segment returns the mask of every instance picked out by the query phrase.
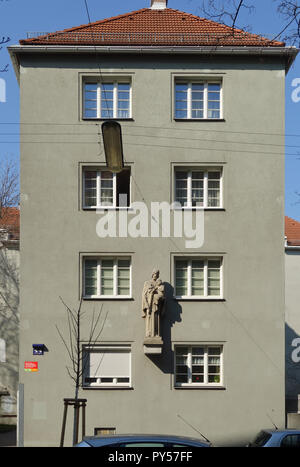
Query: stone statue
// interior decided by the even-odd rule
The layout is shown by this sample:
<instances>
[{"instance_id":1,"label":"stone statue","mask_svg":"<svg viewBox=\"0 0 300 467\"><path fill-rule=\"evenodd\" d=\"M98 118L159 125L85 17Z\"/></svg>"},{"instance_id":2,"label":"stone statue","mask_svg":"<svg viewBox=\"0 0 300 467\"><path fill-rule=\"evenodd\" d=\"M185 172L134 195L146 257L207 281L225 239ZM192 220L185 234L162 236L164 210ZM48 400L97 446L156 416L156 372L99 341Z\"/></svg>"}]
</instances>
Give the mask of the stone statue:
<instances>
[{"instance_id":1,"label":"stone statue","mask_svg":"<svg viewBox=\"0 0 300 467\"><path fill-rule=\"evenodd\" d=\"M152 279L144 283L142 298L142 316L146 321L146 331L145 335L146 339L161 338L160 320L163 313L163 309L165 300L165 288L160 278L159 280L159 270L154 269L152 273Z\"/></svg>"}]
</instances>

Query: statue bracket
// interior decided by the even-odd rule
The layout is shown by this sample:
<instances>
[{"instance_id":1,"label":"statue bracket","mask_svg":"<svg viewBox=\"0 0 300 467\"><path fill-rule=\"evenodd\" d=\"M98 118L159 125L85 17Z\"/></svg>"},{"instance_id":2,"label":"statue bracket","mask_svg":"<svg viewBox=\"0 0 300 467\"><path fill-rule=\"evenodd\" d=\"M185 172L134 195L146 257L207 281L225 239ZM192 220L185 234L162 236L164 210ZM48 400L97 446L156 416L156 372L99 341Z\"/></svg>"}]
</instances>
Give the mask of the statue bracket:
<instances>
[{"instance_id":1,"label":"statue bracket","mask_svg":"<svg viewBox=\"0 0 300 467\"><path fill-rule=\"evenodd\" d=\"M146 354L150 354L155 355L162 354L163 341L161 337L157 336L158 337L153 337L145 338L143 345L144 353Z\"/></svg>"}]
</instances>

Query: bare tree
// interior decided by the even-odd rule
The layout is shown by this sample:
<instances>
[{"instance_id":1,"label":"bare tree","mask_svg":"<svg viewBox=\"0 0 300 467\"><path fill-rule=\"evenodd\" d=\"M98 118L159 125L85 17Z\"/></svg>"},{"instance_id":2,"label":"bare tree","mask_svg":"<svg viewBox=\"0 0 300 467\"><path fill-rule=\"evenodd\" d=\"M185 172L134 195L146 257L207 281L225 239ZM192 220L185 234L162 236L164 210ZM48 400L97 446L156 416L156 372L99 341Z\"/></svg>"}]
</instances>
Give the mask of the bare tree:
<instances>
[{"instance_id":1,"label":"bare tree","mask_svg":"<svg viewBox=\"0 0 300 467\"><path fill-rule=\"evenodd\" d=\"M85 345L83 350L81 332L82 320L84 313L82 310L82 297L77 309L73 310L59 297L64 306L67 314L68 330L68 337L65 338L57 325L56 328L66 349L70 361L70 365L66 366L67 372L74 384L74 402L78 401L81 378L84 374L89 360L86 357L85 351L94 346L97 342L102 332L107 318L108 312L106 313L101 325L100 325L102 314L102 305L99 313L95 314L95 310L93 310L91 322L88 337L84 341ZM78 412L74 409L73 434L73 445L75 445L77 441L77 435L76 431Z\"/></svg>"},{"instance_id":2,"label":"bare tree","mask_svg":"<svg viewBox=\"0 0 300 467\"><path fill-rule=\"evenodd\" d=\"M10 42L10 38L8 37L2 36L4 37L0 38L0 51L1 51L3 47L1 46L3 45L9 42ZM8 64L7 64L2 68L0 68L0 73L7 72L8 70ZM0 0L1 2L4 0Z\"/></svg>"},{"instance_id":3,"label":"bare tree","mask_svg":"<svg viewBox=\"0 0 300 467\"><path fill-rule=\"evenodd\" d=\"M207 18L211 19L220 23L229 25L232 29L232 34L234 34L234 31L238 17L242 10L245 9L250 13L254 10L254 5L250 4L250 6L246 0L202 0L202 5L200 8L202 12ZM243 29L247 29L245 25Z\"/></svg>"},{"instance_id":4,"label":"bare tree","mask_svg":"<svg viewBox=\"0 0 300 467\"><path fill-rule=\"evenodd\" d=\"M2 49L2 45L6 44L7 43L11 40L10 39L9 37L2 37L0 40L0 52ZM7 64L2 68L0 68L0 73L5 72L9 71L8 70L8 64Z\"/></svg>"},{"instance_id":5,"label":"bare tree","mask_svg":"<svg viewBox=\"0 0 300 467\"><path fill-rule=\"evenodd\" d=\"M300 1L283 1L273 0L278 3L277 8L278 12L282 15L285 21L285 24L283 28L276 37L280 37L284 41L291 43L291 45L300 45Z\"/></svg>"},{"instance_id":6,"label":"bare tree","mask_svg":"<svg viewBox=\"0 0 300 467\"><path fill-rule=\"evenodd\" d=\"M19 266L8 250L1 246L0 249L0 317L9 320L11 324L18 326L19 322L18 310L19 296ZM3 320L0 325L0 329L3 322Z\"/></svg>"},{"instance_id":7,"label":"bare tree","mask_svg":"<svg viewBox=\"0 0 300 467\"><path fill-rule=\"evenodd\" d=\"M239 18L242 12L243 11L247 10L248 14L252 13L257 5L259 0L203 0L200 9L203 15L209 19L216 21L220 23L229 25L232 29L232 34L233 36ZM281 17L283 23L281 29L269 40L280 40L292 45L300 46L300 0L294 0L290 1L286 0L273 0L274 7ZM249 25L241 25L240 27L245 30L249 30L250 29Z\"/></svg>"},{"instance_id":8,"label":"bare tree","mask_svg":"<svg viewBox=\"0 0 300 467\"><path fill-rule=\"evenodd\" d=\"M16 165L12 160L6 159L2 159L0 162L0 221L3 216L4 209L10 207L17 206L19 203L19 178L18 171Z\"/></svg>"}]
</instances>

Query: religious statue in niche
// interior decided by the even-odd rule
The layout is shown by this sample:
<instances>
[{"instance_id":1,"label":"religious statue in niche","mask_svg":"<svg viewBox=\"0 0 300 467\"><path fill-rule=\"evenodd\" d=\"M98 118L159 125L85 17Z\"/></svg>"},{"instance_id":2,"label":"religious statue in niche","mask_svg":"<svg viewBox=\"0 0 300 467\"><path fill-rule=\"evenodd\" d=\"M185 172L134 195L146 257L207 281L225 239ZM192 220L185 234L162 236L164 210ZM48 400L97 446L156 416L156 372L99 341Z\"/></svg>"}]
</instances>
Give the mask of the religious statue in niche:
<instances>
[{"instance_id":1,"label":"religious statue in niche","mask_svg":"<svg viewBox=\"0 0 300 467\"><path fill-rule=\"evenodd\" d=\"M146 341L152 340L156 340L162 343L161 334L161 318L163 314L163 310L165 301L165 289L163 284L159 276L159 269L154 269L152 273L152 277L150 281L146 281L144 284L142 298L142 316L145 320L146 329L145 334Z\"/></svg>"}]
</instances>

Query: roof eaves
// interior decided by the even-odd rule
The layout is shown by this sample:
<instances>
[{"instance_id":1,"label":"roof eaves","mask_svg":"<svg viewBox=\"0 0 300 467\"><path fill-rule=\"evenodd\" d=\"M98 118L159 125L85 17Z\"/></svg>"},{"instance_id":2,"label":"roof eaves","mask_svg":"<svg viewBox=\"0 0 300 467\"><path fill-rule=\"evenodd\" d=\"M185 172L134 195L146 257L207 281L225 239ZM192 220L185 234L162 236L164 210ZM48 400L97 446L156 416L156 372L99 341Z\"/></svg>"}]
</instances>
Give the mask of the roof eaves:
<instances>
[{"instance_id":1,"label":"roof eaves","mask_svg":"<svg viewBox=\"0 0 300 467\"><path fill-rule=\"evenodd\" d=\"M172 45L170 46L160 45L151 46L139 45L70 45L49 45L31 44L27 43L25 44L8 46L8 50L13 64L13 66L18 82L20 79L20 54L27 53L106 53L126 53L133 54L137 53L174 54L183 54L214 55L259 55L282 56L285 61L285 71L288 72L296 57L299 51L296 47L292 46L284 47L256 46L181 46Z\"/></svg>"}]
</instances>

